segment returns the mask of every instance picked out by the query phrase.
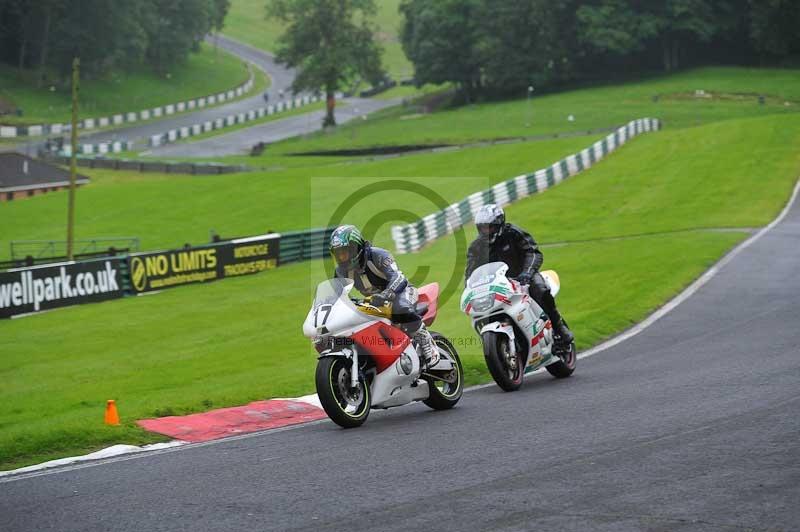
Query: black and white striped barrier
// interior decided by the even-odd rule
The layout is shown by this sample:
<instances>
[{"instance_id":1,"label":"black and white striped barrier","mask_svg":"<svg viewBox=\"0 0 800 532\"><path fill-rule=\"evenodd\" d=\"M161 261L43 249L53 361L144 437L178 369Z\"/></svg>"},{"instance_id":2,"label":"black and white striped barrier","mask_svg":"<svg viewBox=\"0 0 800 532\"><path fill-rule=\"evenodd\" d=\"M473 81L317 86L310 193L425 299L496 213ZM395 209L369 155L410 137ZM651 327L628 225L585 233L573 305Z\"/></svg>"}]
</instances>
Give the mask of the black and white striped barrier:
<instances>
[{"instance_id":1,"label":"black and white striped barrier","mask_svg":"<svg viewBox=\"0 0 800 532\"><path fill-rule=\"evenodd\" d=\"M245 112L231 115L211 121L206 121L188 126L169 130L163 133L152 135L147 144L151 147L156 147L174 142L178 140L187 138L249 122L271 115L302 107L321 100L316 96L310 96L306 95L269 105Z\"/></svg>"},{"instance_id":2,"label":"black and white striped barrier","mask_svg":"<svg viewBox=\"0 0 800 532\"><path fill-rule=\"evenodd\" d=\"M103 155L111 153L120 153L133 150L134 145L133 141L115 141L106 143L90 144L82 143L77 145L77 153L83 155ZM59 155L68 157L71 156L71 146L67 145L59 152Z\"/></svg>"},{"instance_id":3,"label":"black and white striped barrier","mask_svg":"<svg viewBox=\"0 0 800 532\"><path fill-rule=\"evenodd\" d=\"M476 192L445 209L426 216L416 222L391 228L391 232L398 254L418 251L426 244L455 231L473 220L475 214L483 205L492 204L504 206L518 200L543 191L554 186L567 178L587 169L630 139L640 134L661 129L661 122L657 119L645 118L632 121L578 153L570 155L548 167L501 182L486 190Z\"/></svg>"},{"instance_id":4,"label":"black and white striped barrier","mask_svg":"<svg viewBox=\"0 0 800 532\"><path fill-rule=\"evenodd\" d=\"M232 100L249 92L254 87L254 79L251 71L248 81L235 88L216 94L191 100L139 111L116 114L108 117L92 118L87 118L79 122L79 129L89 130L138 122L198 109ZM55 124L24 126L0 126L0 137L7 138L48 135L61 135L71 131L70 124Z\"/></svg>"}]
</instances>

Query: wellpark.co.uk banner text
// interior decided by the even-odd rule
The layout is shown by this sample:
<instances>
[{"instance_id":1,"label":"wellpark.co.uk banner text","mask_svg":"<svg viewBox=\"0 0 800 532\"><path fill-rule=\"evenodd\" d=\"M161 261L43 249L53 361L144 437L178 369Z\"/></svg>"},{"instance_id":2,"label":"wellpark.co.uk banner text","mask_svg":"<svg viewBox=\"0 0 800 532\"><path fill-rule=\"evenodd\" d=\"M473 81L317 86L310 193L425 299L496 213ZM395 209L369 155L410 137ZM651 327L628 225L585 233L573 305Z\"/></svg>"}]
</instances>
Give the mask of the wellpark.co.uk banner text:
<instances>
[{"instance_id":1,"label":"wellpark.co.uk banner text","mask_svg":"<svg viewBox=\"0 0 800 532\"><path fill-rule=\"evenodd\" d=\"M119 298L123 296L121 267L122 258L108 258L97 260L65 263L12 270L0 273L0 318L4 318L67 306Z\"/></svg>"}]
</instances>

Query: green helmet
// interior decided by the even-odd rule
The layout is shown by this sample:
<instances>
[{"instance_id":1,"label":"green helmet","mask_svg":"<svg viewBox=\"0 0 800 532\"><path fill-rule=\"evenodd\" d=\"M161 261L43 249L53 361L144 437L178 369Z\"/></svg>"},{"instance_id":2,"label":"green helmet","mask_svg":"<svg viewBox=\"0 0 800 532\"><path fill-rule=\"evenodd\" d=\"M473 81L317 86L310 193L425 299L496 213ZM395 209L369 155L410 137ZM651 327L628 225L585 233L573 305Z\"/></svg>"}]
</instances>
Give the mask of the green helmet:
<instances>
[{"instance_id":1,"label":"green helmet","mask_svg":"<svg viewBox=\"0 0 800 532\"><path fill-rule=\"evenodd\" d=\"M330 253L337 266L342 266L349 270L354 270L361 267L363 262L364 254L365 241L359 230L354 225L343 225L335 229L331 236L330 243Z\"/></svg>"}]
</instances>

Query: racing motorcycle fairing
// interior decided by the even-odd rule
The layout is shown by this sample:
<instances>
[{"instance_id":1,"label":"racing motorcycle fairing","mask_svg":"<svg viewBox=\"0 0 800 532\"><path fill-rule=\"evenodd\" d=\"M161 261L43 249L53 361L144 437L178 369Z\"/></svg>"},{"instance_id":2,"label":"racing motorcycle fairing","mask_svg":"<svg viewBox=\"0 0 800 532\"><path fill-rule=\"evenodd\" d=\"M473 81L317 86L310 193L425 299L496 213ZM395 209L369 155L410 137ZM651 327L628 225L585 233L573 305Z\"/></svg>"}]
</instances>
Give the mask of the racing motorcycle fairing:
<instances>
[{"instance_id":1,"label":"racing motorcycle fairing","mask_svg":"<svg viewBox=\"0 0 800 532\"><path fill-rule=\"evenodd\" d=\"M482 335L486 332L493 332L507 336L509 348L514 354L521 348L526 373L536 370L541 366L556 362L560 359L552 354L553 335L551 323L541 307L530 296L525 288L516 281L505 276L509 266L502 262L494 262L483 265L475 270L469 278L461 300L461 309L472 318L477 332ZM550 270L541 273L552 290L557 292L560 286L557 273Z\"/></svg>"},{"instance_id":2,"label":"racing motorcycle fairing","mask_svg":"<svg viewBox=\"0 0 800 532\"><path fill-rule=\"evenodd\" d=\"M434 321L436 317L438 309L438 299L440 288L439 283L436 282L424 285L418 289L418 299L416 303L416 308L426 326L430 327Z\"/></svg>"}]
</instances>

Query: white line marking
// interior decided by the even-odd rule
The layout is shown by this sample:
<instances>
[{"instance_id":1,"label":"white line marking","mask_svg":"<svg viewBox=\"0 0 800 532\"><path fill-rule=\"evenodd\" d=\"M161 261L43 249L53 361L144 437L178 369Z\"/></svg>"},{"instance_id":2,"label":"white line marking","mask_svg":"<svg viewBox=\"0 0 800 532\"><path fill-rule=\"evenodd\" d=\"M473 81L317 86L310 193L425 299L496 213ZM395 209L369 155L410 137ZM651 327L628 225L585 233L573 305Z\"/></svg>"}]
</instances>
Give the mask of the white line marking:
<instances>
[{"instance_id":1,"label":"white line marking","mask_svg":"<svg viewBox=\"0 0 800 532\"><path fill-rule=\"evenodd\" d=\"M739 253L754 243L781 222L786 216L795 202L800 190L800 179L798 179L793 190L792 196L780 214L772 222L729 252L713 266L683 291L649 316L645 320L628 330L578 355L578 359L587 358L617 345L640 333L685 301L709 281Z\"/></svg>"},{"instance_id":2,"label":"white line marking","mask_svg":"<svg viewBox=\"0 0 800 532\"><path fill-rule=\"evenodd\" d=\"M169 442L152 444L139 447L138 446L119 444L85 455L63 458L50 461L9 471L0 472L0 483L3 476L16 475L72 464L79 462L107 460L111 458L143 452L150 452L182 446L188 443L180 440L174 440Z\"/></svg>"},{"instance_id":3,"label":"white line marking","mask_svg":"<svg viewBox=\"0 0 800 532\"><path fill-rule=\"evenodd\" d=\"M188 443L175 440L166 444L154 444L164 446L156 449L151 446L137 447L128 454L114 456L110 458L99 458L95 455L120 446L116 446L84 456L51 461L46 463L10 471L0 472L0 484L20 480L124 461L177 451L202 447L261 436L270 433L276 433L330 422L326 419L314 421L198 443ZM708 282L739 253L754 243L781 222L787 215L795 202L800 191L800 177L796 183L789 201L779 215L768 225L733 249L682 292L650 315L645 320L623 333L579 354L578 359L587 358L607 350L642 332L689 298ZM319 406L317 395L313 394L291 399ZM85 463L80 463L54 469L34 470L46 467L54 467L64 460L79 461L89 460ZM465 393L495 386L494 381L466 388ZM543 366L529 375L537 374L546 370Z\"/></svg>"},{"instance_id":4,"label":"white line marking","mask_svg":"<svg viewBox=\"0 0 800 532\"><path fill-rule=\"evenodd\" d=\"M12 476L0 477L0 484L20 480L72 471L112 463L120 462L169 453L186 449L193 449L227 442L247 439L264 435L270 433L276 433L289 430L308 427L330 422L327 418L313 421L255 432L204 442L192 443L181 442L181 445L155 450L150 450L103 459L89 461L58 468L38 471L30 473L12 474L16 471L3 472Z\"/></svg>"}]
</instances>

